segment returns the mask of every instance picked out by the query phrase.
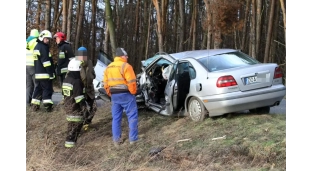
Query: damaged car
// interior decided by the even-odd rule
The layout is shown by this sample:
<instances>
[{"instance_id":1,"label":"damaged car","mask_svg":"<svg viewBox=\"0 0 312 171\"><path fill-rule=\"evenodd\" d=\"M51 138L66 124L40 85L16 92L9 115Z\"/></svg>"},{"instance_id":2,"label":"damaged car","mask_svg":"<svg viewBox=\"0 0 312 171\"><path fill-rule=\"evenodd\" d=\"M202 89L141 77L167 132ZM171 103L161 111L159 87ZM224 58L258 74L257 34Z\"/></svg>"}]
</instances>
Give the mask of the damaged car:
<instances>
[{"instance_id":1,"label":"damaged car","mask_svg":"<svg viewBox=\"0 0 312 171\"><path fill-rule=\"evenodd\" d=\"M231 49L212 49L210 50L195 50L169 54L165 53L158 53L154 56L142 62L141 73L137 74L137 83L138 89L136 97L138 104L142 104L146 107L160 114L170 116L175 115L184 116L188 116L194 121L201 121L208 116L211 117L247 110L253 113L269 113L271 107L279 105L281 100L286 96L286 87L284 86L281 68L275 63L262 63L239 50Z\"/></svg>"}]
</instances>

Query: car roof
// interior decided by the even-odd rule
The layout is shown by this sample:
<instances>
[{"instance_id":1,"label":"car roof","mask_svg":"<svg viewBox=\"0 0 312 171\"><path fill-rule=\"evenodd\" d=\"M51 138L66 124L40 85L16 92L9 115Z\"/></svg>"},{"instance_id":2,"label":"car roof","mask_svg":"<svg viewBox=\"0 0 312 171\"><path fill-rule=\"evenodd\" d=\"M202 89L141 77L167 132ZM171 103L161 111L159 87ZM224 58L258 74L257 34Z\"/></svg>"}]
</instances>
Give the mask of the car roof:
<instances>
[{"instance_id":1,"label":"car roof","mask_svg":"<svg viewBox=\"0 0 312 171\"><path fill-rule=\"evenodd\" d=\"M185 58L190 57L197 59L208 56L212 56L225 53L234 52L239 50L231 49L210 49L208 50L199 50L187 51L175 53L169 54L171 56L175 59L181 59Z\"/></svg>"}]
</instances>

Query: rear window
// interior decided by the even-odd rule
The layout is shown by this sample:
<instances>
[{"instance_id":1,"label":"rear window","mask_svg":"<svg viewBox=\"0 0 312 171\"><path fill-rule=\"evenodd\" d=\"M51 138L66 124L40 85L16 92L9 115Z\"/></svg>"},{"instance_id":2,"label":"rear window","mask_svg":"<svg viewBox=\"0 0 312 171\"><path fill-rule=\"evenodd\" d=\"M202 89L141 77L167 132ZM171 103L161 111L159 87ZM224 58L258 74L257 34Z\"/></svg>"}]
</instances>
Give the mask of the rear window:
<instances>
[{"instance_id":1,"label":"rear window","mask_svg":"<svg viewBox=\"0 0 312 171\"><path fill-rule=\"evenodd\" d=\"M232 53L221 54L213 56L206 57L199 59L199 62L208 69L209 72L212 72L227 69L240 67L257 64L260 63L260 62L244 53L240 52L230 52Z\"/></svg>"}]
</instances>

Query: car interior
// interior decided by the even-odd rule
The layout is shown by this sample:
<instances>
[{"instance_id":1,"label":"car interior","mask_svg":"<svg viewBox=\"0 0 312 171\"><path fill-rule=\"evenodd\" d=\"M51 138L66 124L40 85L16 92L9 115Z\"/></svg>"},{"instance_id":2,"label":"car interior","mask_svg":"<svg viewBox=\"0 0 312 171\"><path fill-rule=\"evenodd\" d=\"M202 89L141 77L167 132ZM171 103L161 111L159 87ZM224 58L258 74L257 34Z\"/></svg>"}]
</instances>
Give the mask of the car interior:
<instances>
[{"instance_id":1,"label":"car interior","mask_svg":"<svg viewBox=\"0 0 312 171\"><path fill-rule=\"evenodd\" d=\"M176 105L172 105L174 106L174 110L178 111L184 108L184 102L189 92L191 78L195 78L195 70L188 62L185 62L177 64L177 67L173 67L173 70L170 75L172 75L169 79L169 81L173 79L177 80L176 81L177 87L177 98ZM162 63L162 64L158 62L153 66L149 70L147 75L149 80L151 84L148 85L147 90L148 96L151 101L158 104L163 105L165 104L165 97L164 93L168 80L164 79L162 75L162 70L170 64L164 63Z\"/></svg>"}]
</instances>

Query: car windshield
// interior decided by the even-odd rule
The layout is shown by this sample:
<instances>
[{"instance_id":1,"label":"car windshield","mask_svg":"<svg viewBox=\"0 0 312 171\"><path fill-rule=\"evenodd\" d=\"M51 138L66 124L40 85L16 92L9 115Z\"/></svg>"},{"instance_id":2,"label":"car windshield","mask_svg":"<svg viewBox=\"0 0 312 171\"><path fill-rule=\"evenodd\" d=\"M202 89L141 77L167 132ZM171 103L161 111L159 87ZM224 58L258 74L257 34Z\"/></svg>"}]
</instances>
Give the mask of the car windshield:
<instances>
[{"instance_id":1,"label":"car windshield","mask_svg":"<svg viewBox=\"0 0 312 171\"><path fill-rule=\"evenodd\" d=\"M202 58L199 59L199 62L208 69L209 72L212 72L227 69L252 65L260 63L260 62L244 53L240 52L230 52L232 53L218 54L220 55L209 56Z\"/></svg>"},{"instance_id":2,"label":"car windshield","mask_svg":"<svg viewBox=\"0 0 312 171\"><path fill-rule=\"evenodd\" d=\"M157 58L160 56L158 55L155 56L150 58L149 58L143 62L143 67L146 67L147 66ZM165 59L160 59L157 63L157 65L162 66L160 65L166 64L170 64L172 63Z\"/></svg>"}]
</instances>

